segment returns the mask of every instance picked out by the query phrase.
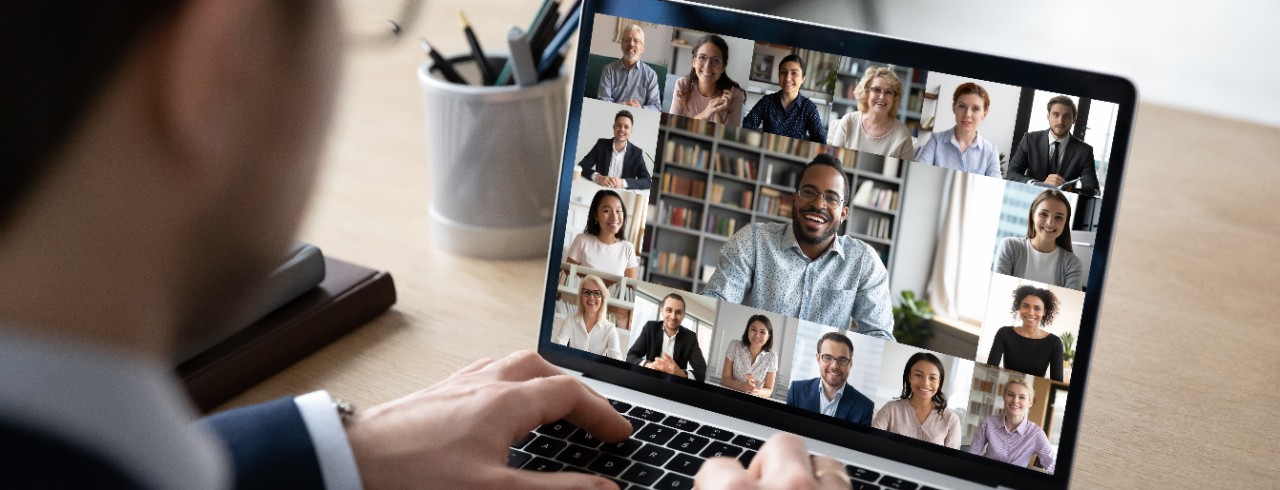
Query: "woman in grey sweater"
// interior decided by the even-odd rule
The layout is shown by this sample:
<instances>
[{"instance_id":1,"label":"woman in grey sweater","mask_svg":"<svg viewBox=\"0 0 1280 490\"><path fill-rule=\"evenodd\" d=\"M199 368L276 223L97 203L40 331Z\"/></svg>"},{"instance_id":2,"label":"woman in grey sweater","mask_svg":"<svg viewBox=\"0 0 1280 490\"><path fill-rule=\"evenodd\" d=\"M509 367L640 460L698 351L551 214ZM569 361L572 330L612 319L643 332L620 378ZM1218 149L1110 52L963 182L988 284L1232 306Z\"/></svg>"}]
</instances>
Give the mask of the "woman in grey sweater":
<instances>
[{"instance_id":1,"label":"woman in grey sweater","mask_svg":"<svg viewBox=\"0 0 1280 490\"><path fill-rule=\"evenodd\" d=\"M1023 238L1017 237L1006 237L1000 243L993 270L998 273L1020 278L1077 290L1083 290L1086 273L1080 260L1072 251L1069 223L1071 212L1070 202L1060 191L1049 189L1040 193L1033 201L1029 212L1027 236Z\"/></svg>"}]
</instances>

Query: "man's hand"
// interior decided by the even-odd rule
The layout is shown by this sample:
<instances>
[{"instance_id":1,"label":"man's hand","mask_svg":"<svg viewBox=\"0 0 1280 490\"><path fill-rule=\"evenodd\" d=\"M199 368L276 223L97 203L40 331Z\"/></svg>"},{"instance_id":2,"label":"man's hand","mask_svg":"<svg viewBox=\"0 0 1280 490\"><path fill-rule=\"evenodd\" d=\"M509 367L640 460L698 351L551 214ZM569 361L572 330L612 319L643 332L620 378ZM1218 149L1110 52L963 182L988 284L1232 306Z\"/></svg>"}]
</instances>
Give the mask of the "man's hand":
<instances>
[{"instance_id":1,"label":"man's hand","mask_svg":"<svg viewBox=\"0 0 1280 490\"><path fill-rule=\"evenodd\" d=\"M695 486L700 489L710 490L719 489L816 489L847 490L851 488L845 468L840 462L826 457L809 455L802 439L789 433L778 433L770 438L762 447L748 469L743 469L738 460L727 457L718 457L707 460L695 477Z\"/></svg>"},{"instance_id":2,"label":"man's hand","mask_svg":"<svg viewBox=\"0 0 1280 490\"><path fill-rule=\"evenodd\" d=\"M1066 181L1061 175L1057 174L1050 174L1045 178L1044 183L1055 186L1059 186L1065 183Z\"/></svg>"},{"instance_id":3,"label":"man's hand","mask_svg":"<svg viewBox=\"0 0 1280 490\"><path fill-rule=\"evenodd\" d=\"M606 442L617 442L628 438L632 426L611 407L607 400L572 377L565 374L533 352L523 350L496 361L482 358L434 386L356 414L348 425L347 434L366 489L395 488L617 488L613 483L602 477L576 473L540 473L506 467L508 446L537 426L563 418Z\"/></svg>"},{"instance_id":4,"label":"man's hand","mask_svg":"<svg viewBox=\"0 0 1280 490\"><path fill-rule=\"evenodd\" d=\"M633 107L638 108L642 107L639 101L635 99L631 99L627 101L623 104L625 105Z\"/></svg>"},{"instance_id":5,"label":"man's hand","mask_svg":"<svg viewBox=\"0 0 1280 490\"><path fill-rule=\"evenodd\" d=\"M658 358L651 362L645 364L646 367L684 378L688 378L687 372L681 368L678 365L671 356L664 354L662 357Z\"/></svg>"}]
</instances>

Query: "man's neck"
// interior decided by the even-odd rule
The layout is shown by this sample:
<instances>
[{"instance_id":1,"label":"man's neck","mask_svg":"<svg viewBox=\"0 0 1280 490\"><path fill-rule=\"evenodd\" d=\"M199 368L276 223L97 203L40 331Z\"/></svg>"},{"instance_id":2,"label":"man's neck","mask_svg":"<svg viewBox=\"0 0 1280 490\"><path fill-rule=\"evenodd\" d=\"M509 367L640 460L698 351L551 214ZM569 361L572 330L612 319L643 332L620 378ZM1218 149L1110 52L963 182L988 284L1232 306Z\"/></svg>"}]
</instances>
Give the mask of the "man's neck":
<instances>
[{"instance_id":1,"label":"man's neck","mask_svg":"<svg viewBox=\"0 0 1280 490\"><path fill-rule=\"evenodd\" d=\"M616 137L613 141L613 148L615 152L620 152L625 149L627 145L627 141L619 141Z\"/></svg>"},{"instance_id":2,"label":"man's neck","mask_svg":"<svg viewBox=\"0 0 1280 490\"><path fill-rule=\"evenodd\" d=\"M1069 131L1060 136L1055 133L1051 130L1049 132L1050 142L1063 142L1067 141L1070 137L1070 133Z\"/></svg>"},{"instance_id":3,"label":"man's neck","mask_svg":"<svg viewBox=\"0 0 1280 490\"><path fill-rule=\"evenodd\" d=\"M638 57L637 59L628 61L626 58L620 60L628 70L635 67L639 62Z\"/></svg>"},{"instance_id":4,"label":"man's neck","mask_svg":"<svg viewBox=\"0 0 1280 490\"><path fill-rule=\"evenodd\" d=\"M669 337L673 337L679 332L680 326L678 325L673 328L669 327L664 323L663 328L663 333Z\"/></svg>"},{"instance_id":5,"label":"man's neck","mask_svg":"<svg viewBox=\"0 0 1280 490\"><path fill-rule=\"evenodd\" d=\"M812 244L806 241L801 237L796 229L794 222L792 226L794 236L803 253L811 260L815 260L833 246L835 239L834 235L817 244Z\"/></svg>"},{"instance_id":6,"label":"man's neck","mask_svg":"<svg viewBox=\"0 0 1280 490\"><path fill-rule=\"evenodd\" d=\"M843 387L845 385L841 384L836 386L829 385L824 379L820 381L824 394L828 400L832 400L836 395Z\"/></svg>"}]
</instances>

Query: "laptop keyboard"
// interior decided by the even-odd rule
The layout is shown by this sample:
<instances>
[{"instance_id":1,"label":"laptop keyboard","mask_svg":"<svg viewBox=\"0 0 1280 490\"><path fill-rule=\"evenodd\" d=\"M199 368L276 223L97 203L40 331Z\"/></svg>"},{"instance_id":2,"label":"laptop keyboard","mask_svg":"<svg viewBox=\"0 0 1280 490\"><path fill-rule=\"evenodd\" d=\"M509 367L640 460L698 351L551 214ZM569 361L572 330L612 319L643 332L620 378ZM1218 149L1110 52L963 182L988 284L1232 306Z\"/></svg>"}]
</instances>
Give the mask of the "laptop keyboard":
<instances>
[{"instance_id":1,"label":"laptop keyboard","mask_svg":"<svg viewBox=\"0 0 1280 490\"><path fill-rule=\"evenodd\" d=\"M707 458L725 456L736 458L746 467L764 442L759 439L616 400L609 400L614 408L633 424L632 437L620 443L605 444L569 422L563 420L542 425L511 446L508 457L508 466L543 472L572 471L596 474L612 479L623 490L651 488L665 490L692 489L693 477ZM933 490L913 482L852 465L846 465L855 490Z\"/></svg>"}]
</instances>

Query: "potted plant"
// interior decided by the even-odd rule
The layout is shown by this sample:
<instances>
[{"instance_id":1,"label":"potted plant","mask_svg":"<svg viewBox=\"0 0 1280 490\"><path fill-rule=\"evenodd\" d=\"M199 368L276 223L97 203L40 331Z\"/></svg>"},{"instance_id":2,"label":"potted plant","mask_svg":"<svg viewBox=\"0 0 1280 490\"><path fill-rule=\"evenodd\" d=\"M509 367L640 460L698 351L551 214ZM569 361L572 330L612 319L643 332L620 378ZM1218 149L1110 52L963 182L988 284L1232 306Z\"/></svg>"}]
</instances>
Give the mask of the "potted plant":
<instances>
[{"instance_id":1,"label":"potted plant","mask_svg":"<svg viewBox=\"0 0 1280 490\"><path fill-rule=\"evenodd\" d=\"M917 346L922 342L934 334L930 324L934 313L929 303L922 299L917 299L913 291L909 290L903 290L898 305L893 308L894 318L894 335L899 343Z\"/></svg>"},{"instance_id":2,"label":"potted plant","mask_svg":"<svg viewBox=\"0 0 1280 490\"><path fill-rule=\"evenodd\" d=\"M1074 347L1075 339L1074 334L1070 332L1065 332L1060 337L1063 344L1063 359L1064 363L1063 370L1063 380L1069 382L1075 351Z\"/></svg>"}]
</instances>

